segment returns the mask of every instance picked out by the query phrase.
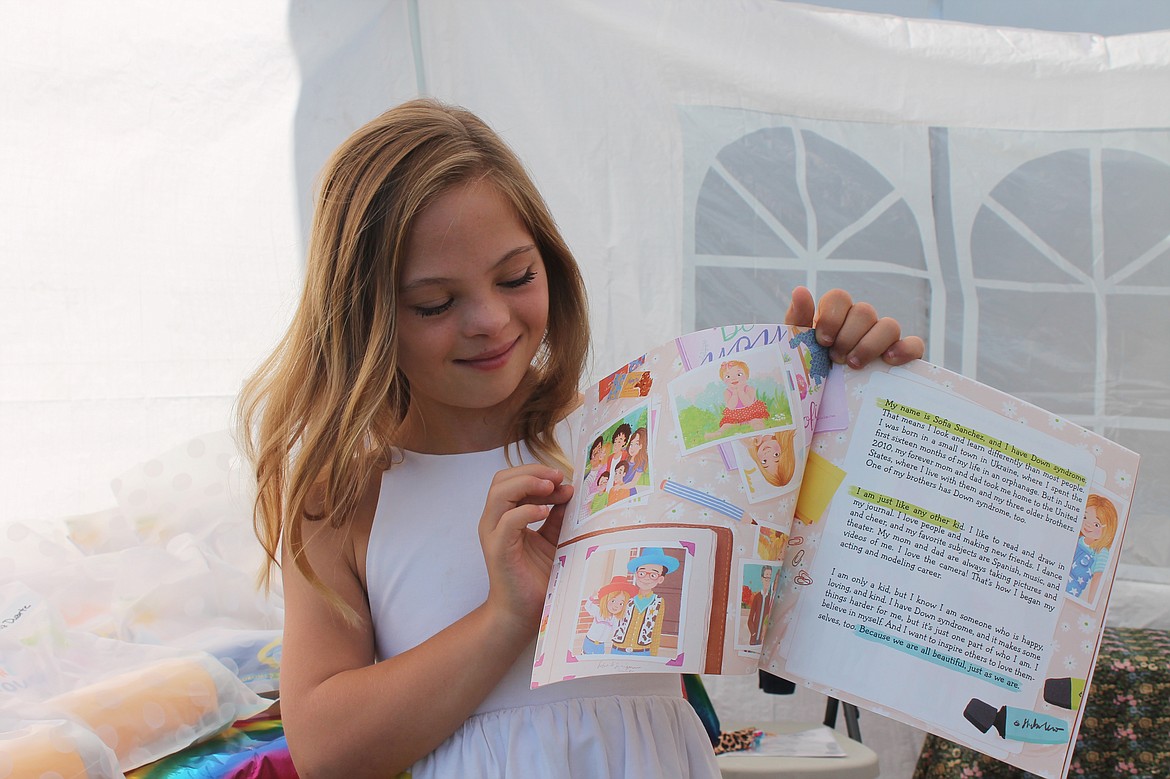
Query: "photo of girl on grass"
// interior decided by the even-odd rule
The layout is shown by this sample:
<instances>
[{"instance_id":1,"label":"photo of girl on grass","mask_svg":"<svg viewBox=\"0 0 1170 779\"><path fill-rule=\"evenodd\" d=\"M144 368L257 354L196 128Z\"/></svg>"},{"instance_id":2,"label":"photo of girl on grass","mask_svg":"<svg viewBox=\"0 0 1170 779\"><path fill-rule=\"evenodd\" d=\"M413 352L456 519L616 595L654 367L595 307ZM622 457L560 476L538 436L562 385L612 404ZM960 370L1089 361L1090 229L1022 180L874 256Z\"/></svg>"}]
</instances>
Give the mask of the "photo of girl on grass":
<instances>
[{"instance_id":1,"label":"photo of girl on grass","mask_svg":"<svg viewBox=\"0 0 1170 779\"><path fill-rule=\"evenodd\" d=\"M709 362L677 378L670 384L669 392L684 454L746 436L758 436L793 424L792 407L789 396L791 385L783 365L781 350L774 348L758 348L731 355L722 360Z\"/></svg>"}]
</instances>

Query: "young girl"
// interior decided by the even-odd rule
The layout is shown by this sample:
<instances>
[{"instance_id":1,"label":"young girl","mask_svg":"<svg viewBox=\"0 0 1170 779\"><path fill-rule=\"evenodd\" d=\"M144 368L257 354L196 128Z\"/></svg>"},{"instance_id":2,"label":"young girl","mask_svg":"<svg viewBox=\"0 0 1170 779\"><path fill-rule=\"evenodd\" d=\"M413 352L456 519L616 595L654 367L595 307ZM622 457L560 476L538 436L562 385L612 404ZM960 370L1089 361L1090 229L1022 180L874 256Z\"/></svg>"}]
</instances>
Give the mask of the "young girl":
<instances>
[{"instance_id":1,"label":"young girl","mask_svg":"<svg viewBox=\"0 0 1170 779\"><path fill-rule=\"evenodd\" d=\"M771 435L755 436L745 439L744 444L749 454L766 480L773 486L786 486L794 475L796 463L794 447L795 430L784 430Z\"/></svg>"},{"instance_id":2,"label":"young girl","mask_svg":"<svg viewBox=\"0 0 1170 779\"><path fill-rule=\"evenodd\" d=\"M593 618L584 638L582 654L605 654L610 648L610 643L620 618L625 612L628 601L636 595L637 591L626 577L614 576L610 583L600 588L594 597L585 602L584 609Z\"/></svg>"},{"instance_id":3,"label":"young girl","mask_svg":"<svg viewBox=\"0 0 1170 779\"><path fill-rule=\"evenodd\" d=\"M625 477L624 481L628 484L632 483L636 486L645 486L650 484L648 471L649 459L647 448L648 432L646 427L639 427L632 433L629 445L627 449L627 455L630 466L629 470Z\"/></svg>"},{"instance_id":4,"label":"young girl","mask_svg":"<svg viewBox=\"0 0 1170 779\"><path fill-rule=\"evenodd\" d=\"M464 110L421 99L396 107L356 131L331 157L322 176L312 231L304 293L284 341L244 388L240 423L258 480L256 522L259 538L282 572L285 613L281 682L282 716L292 756L302 777L448 776L717 777L707 733L682 695L679 675L638 674L569 681L530 690L534 644L565 506L571 495L565 451L578 451L561 422L576 405L588 340L586 299L579 269L520 161L487 126ZM923 354L920 339L900 339L897 324L835 290L822 297L817 319L838 360L905 362ZM789 321L812 324L813 298L803 287L794 291Z\"/></svg>"},{"instance_id":5,"label":"young girl","mask_svg":"<svg viewBox=\"0 0 1170 779\"><path fill-rule=\"evenodd\" d=\"M718 430L707 434L708 439L726 435L727 428L746 423L755 430L762 429L770 414L763 401L757 398L755 389L747 381L750 373L747 364L740 360L729 360L721 363L719 373L726 386L724 393L724 407L721 417Z\"/></svg>"},{"instance_id":6,"label":"young girl","mask_svg":"<svg viewBox=\"0 0 1170 779\"><path fill-rule=\"evenodd\" d=\"M1118 519L1116 509L1110 500L1098 494L1088 494L1081 530L1078 538L1066 589L1070 594L1093 601L1101 578L1107 566L1116 531Z\"/></svg>"}]
</instances>

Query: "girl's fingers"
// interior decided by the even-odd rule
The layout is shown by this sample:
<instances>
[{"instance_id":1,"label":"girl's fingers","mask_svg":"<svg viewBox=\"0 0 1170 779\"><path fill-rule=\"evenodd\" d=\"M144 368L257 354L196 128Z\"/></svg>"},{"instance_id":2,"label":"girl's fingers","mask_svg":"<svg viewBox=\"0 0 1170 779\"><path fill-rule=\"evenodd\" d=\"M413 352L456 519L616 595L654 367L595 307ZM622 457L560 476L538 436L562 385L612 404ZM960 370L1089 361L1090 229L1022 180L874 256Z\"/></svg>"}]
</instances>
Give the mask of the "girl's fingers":
<instances>
[{"instance_id":1,"label":"girl's fingers","mask_svg":"<svg viewBox=\"0 0 1170 779\"><path fill-rule=\"evenodd\" d=\"M820 300L811 325L816 329L818 343L829 348L838 342L840 336L840 331L845 324L853 306L853 301L848 293L840 289L834 289L825 293Z\"/></svg>"},{"instance_id":2,"label":"girl's fingers","mask_svg":"<svg viewBox=\"0 0 1170 779\"><path fill-rule=\"evenodd\" d=\"M815 313L815 303L811 292L803 286L799 286L793 289L789 306L783 321L786 324L804 327L812 327Z\"/></svg>"},{"instance_id":3,"label":"girl's fingers","mask_svg":"<svg viewBox=\"0 0 1170 779\"><path fill-rule=\"evenodd\" d=\"M563 483L564 477L561 472L546 466L533 464L505 470L497 474L489 491L481 521L481 530L489 532L499 525L502 517L507 513L522 506L531 510L522 513L528 523L539 521L547 514L546 506L563 504L568 501L572 493L571 485Z\"/></svg>"},{"instance_id":4,"label":"girl's fingers","mask_svg":"<svg viewBox=\"0 0 1170 779\"><path fill-rule=\"evenodd\" d=\"M834 359L838 359L853 368L860 368L882 355L900 340L900 326L896 320L887 317L876 321L864 331L854 344L846 351L844 338L839 340L841 352L833 355Z\"/></svg>"},{"instance_id":5,"label":"girl's fingers","mask_svg":"<svg viewBox=\"0 0 1170 779\"><path fill-rule=\"evenodd\" d=\"M550 506L542 504L523 504L504 512L500 517L495 527L497 531L520 533L530 525L544 520L550 515Z\"/></svg>"},{"instance_id":6,"label":"girl's fingers","mask_svg":"<svg viewBox=\"0 0 1170 779\"><path fill-rule=\"evenodd\" d=\"M543 524L537 532L550 544L555 548L559 539L565 513L565 504L561 504L552 506Z\"/></svg>"},{"instance_id":7,"label":"girl's fingers","mask_svg":"<svg viewBox=\"0 0 1170 779\"><path fill-rule=\"evenodd\" d=\"M542 465L535 464L506 469L497 473L489 489L487 501L500 503L517 504L532 496L542 496L552 493L565 477L559 471Z\"/></svg>"},{"instance_id":8,"label":"girl's fingers","mask_svg":"<svg viewBox=\"0 0 1170 779\"><path fill-rule=\"evenodd\" d=\"M892 318L879 318L872 305L862 302L854 303L848 293L840 289L833 289L824 294L814 307L812 294L806 287L797 287L793 291L785 322L793 325L815 327L819 344L830 348L830 356L833 361L859 368L880 357L889 365L901 365L924 356L925 348L923 340L916 336L901 338L900 325Z\"/></svg>"},{"instance_id":9,"label":"girl's fingers","mask_svg":"<svg viewBox=\"0 0 1170 779\"><path fill-rule=\"evenodd\" d=\"M916 359L922 358L925 352L925 343L919 336L909 336L898 341L885 351L882 356L884 361L891 365L902 365Z\"/></svg>"},{"instance_id":10,"label":"girl's fingers","mask_svg":"<svg viewBox=\"0 0 1170 779\"><path fill-rule=\"evenodd\" d=\"M849 360L850 367L859 367L873 357L882 352L900 337L900 328L894 319L882 320L879 327L879 319L873 306L867 303L860 302L851 305L844 320L835 336L833 345L830 349L830 356L835 362L843 363ZM881 341L890 335L892 324L893 336L889 341ZM877 346L875 354L869 354L866 345L870 351Z\"/></svg>"}]
</instances>

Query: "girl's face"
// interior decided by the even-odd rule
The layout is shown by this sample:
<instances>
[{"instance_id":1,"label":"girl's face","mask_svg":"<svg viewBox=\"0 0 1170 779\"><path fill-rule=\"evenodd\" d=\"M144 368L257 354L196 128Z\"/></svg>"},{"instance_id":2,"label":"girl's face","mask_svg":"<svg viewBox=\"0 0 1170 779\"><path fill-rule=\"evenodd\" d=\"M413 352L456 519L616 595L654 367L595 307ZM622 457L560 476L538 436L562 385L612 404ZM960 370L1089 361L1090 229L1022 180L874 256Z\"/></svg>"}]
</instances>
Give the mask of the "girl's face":
<instances>
[{"instance_id":1,"label":"girl's face","mask_svg":"<svg viewBox=\"0 0 1170 779\"><path fill-rule=\"evenodd\" d=\"M742 368L737 366L731 366L723 373L723 379L729 387L738 386L743 383L746 378L746 374Z\"/></svg>"},{"instance_id":2,"label":"girl's face","mask_svg":"<svg viewBox=\"0 0 1170 779\"><path fill-rule=\"evenodd\" d=\"M510 203L488 180L475 180L458 185L438 198L418 216L408 241L399 281L397 311L399 365L411 385L411 411L426 423L426 451L467 451L466 446L500 446L520 400L516 394L544 337L548 319L549 297L545 266L531 234Z\"/></svg>"},{"instance_id":3,"label":"girl's face","mask_svg":"<svg viewBox=\"0 0 1170 779\"><path fill-rule=\"evenodd\" d=\"M606 605L606 611L612 615L618 615L623 613L630 597L624 592L618 591L611 595Z\"/></svg>"},{"instance_id":4,"label":"girl's face","mask_svg":"<svg viewBox=\"0 0 1170 779\"><path fill-rule=\"evenodd\" d=\"M640 435L635 434L631 438L628 451L631 456L635 456L642 450L643 446L642 440Z\"/></svg>"},{"instance_id":5,"label":"girl's face","mask_svg":"<svg viewBox=\"0 0 1170 779\"><path fill-rule=\"evenodd\" d=\"M603 444L599 443L593 447L590 457L592 461L596 462L602 459L604 452L604 448Z\"/></svg>"},{"instance_id":6,"label":"girl's face","mask_svg":"<svg viewBox=\"0 0 1170 779\"><path fill-rule=\"evenodd\" d=\"M1103 527L1097 516L1097 512L1095 508L1087 506L1082 525L1081 534L1086 540L1091 542L1099 540L1102 536L1103 532Z\"/></svg>"},{"instance_id":7,"label":"girl's face","mask_svg":"<svg viewBox=\"0 0 1170 779\"><path fill-rule=\"evenodd\" d=\"M759 440L757 451L757 455L761 468L773 472L777 469L781 454L781 448L779 443L774 436L766 436Z\"/></svg>"}]
</instances>

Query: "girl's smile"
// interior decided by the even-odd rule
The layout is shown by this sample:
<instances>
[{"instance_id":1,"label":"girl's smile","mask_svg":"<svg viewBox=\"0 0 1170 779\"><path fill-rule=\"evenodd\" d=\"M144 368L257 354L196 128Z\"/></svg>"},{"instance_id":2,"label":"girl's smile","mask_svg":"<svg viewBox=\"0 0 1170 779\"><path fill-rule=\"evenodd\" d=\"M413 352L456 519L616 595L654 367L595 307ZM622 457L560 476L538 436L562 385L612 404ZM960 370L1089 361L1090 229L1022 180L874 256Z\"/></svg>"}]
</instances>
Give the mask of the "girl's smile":
<instances>
[{"instance_id":1,"label":"girl's smile","mask_svg":"<svg viewBox=\"0 0 1170 779\"><path fill-rule=\"evenodd\" d=\"M510 343L499 348L487 350L474 357L454 360L455 362L475 369L489 371L506 365L515 347L520 341L519 337Z\"/></svg>"}]
</instances>

